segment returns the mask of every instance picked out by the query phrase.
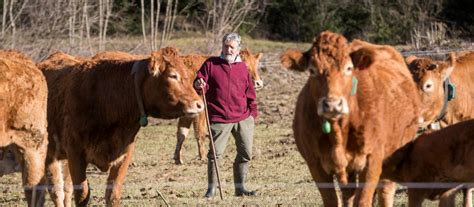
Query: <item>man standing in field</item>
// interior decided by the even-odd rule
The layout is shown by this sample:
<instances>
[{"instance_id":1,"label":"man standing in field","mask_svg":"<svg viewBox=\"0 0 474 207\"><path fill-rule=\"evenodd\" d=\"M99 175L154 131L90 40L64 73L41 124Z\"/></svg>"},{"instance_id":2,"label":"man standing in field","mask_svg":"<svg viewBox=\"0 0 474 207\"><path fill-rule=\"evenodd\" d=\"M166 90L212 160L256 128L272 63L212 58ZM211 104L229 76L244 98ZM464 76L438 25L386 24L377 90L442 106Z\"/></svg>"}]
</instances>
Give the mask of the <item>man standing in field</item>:
<instances>
[{"instance_id":1,"label":"man standing in field","mask_svg":"<svg viewBox=\"0 0 474 207\"><path fill-rule=\"evenodd\" d=\"M257 115L256 95L251 78L246 65L241 59L239 55L241 47L241 37L235 33L229 33L224 36L222 42L222 52L220 57L212 57L205 61L198 73L195 81L194 86L199 93L203 89L207 100L209 114L210 126L215 144L215 148L217 160L222 156L231 133L234 136L236 145L237 153L233 166L234 183L236 196L254 196L257 192L247 190L244 185L248 170L249 164L252 154L253 136L255 119ZM214 166L215 161L211 150L209 150L208 157L208 189L205 195L206 199L212 197L216 194L217 182L216 170Z\"/></svg>"}]
</instances>

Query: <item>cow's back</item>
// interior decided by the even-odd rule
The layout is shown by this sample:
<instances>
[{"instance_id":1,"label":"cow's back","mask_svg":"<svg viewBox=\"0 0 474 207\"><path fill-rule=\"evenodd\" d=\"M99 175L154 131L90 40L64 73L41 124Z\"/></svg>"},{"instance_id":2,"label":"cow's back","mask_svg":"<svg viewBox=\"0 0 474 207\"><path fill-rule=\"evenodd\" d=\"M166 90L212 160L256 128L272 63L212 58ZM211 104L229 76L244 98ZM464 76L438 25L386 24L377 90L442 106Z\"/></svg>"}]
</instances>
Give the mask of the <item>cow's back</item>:
<instances>
[{"instance_id":1,"label":"cow's back","mask_svg":"<svg viewBox=\"0 0 474 207\"><path fill-rule=\"evenodd\" d=\"M385 156L390 155L395 150L413 139L416 133L421 104L416 85L401 55L391 47L383 46L374 47L366 46L369 50L373 50L374 54L374 61L370 68L356 72L355 76L358 77L357 100L359 111L359 116L352 116L355 124L361 124L366 129L370 129L365 136L374 140L367 140L367 147L374 148L384 143L385 147ZM371 131L375 134L386 135L386 140L379 140L380 137L370 135Z\"/></svg>"},{"instance_id":2,"label":"cow's back","mask_svg":"<svg viewBox=\"0 0 474 207\"><path fill-rule=\"evenodd\" d=\"M33 137L25 142L39 144L43 141L39 135L45 134L47 125L46 118L46 105L47 93L46 82L41 72L30 59L20 53L12 51L0 51L0 120L1 118L0 129L5 132L11 129L29 131L37 134L39 137Z\"/></svg>"}]
</instances>

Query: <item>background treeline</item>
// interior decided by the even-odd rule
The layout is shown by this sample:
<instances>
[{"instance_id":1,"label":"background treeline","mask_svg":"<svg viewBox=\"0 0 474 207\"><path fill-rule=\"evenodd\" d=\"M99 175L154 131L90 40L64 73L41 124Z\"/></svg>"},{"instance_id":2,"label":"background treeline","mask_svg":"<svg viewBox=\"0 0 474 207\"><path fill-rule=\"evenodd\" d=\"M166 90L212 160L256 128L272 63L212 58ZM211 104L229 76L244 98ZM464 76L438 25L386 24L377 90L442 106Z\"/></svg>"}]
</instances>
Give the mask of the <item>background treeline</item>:
<instances>
[{"instance_id":1,"label":"background treeline","mask_svg":"<svg viewBox=\"0 0 474 207\"><path fill-rule=\"evenodd\" d=\"M144 44L153 49L166 45L166 41L181 34L191 34L202 35L209 39L208 48L211 52L224 32L234 31L255 38L259 38L282 41L308 42L318 33L327 29L342 33L349 38L360 38L377 43L396 44L411 44L416 47L447 44L454 40L463 40L472 41L474 37L474 0L468 0L262 0L0 0L1 19L0 48L12 48L29 41L41 41L45 48L49 48L60 40L64 40L72 47L105 49L109 37L141 36Z\"/></svg>"},{"instance_id":2,"label":"background treeline","mask_svg":"<svg viewBox=\"0 0 474 207\"><path fill-rule=\"evenodd\" d=\"M328 29L340 32L351 38L357 37L380 43L402 44L411 42L416 38L422 39L432 35L446 35L451 38L464 38L469 39L474 37L474 1L470 0L277 0L267 7L262 23L264 25L258 34L268 38L298 41L308 41L312 39L315 33Z\"/></svg>"}]
</instances>

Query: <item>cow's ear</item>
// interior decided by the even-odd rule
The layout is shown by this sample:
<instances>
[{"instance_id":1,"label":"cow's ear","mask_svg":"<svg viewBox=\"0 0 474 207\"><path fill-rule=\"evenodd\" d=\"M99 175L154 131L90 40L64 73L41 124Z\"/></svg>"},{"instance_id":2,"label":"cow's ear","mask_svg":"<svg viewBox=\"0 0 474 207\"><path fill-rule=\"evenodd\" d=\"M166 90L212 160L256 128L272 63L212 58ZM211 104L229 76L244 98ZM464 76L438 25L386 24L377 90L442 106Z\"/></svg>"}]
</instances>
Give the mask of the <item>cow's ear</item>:
<instances>
[{"instance_id":1,"label":"cow's ear","mask_svg":"<svg viewBox=\"0 0 474 207\"><path fill-rule=\"evenodd\" d=\"M366 69L370 67L374 61L374 54L373 50L370 50L366 48L362 47L363 48L359 48L351 53L350 54L351 59L355 68L361 70L362 70Z\"/></svg>"},{"instance_id":2,"label":"cow's ear","mask_svg":"<svg viewBox=\"0 0 474 207\"><path fill-rule=\"evenodd\" d=\"M255 55L255 57L257 61L261 59L263 55L263 53L259 53Z\"/></svg>"},{"instance_id":3,"label":"cow's ear","mask_svg":"<svg viewBox=\"0 0 474 207\"><path fill-rule=\"evenodd\" d=\"M447 79L453 71L456 65L456 56L454 52L451 52L450 55L446 61L447 63L447 67L441 69L441 74L443 81Z\"/></svg>"},{"instance_id":4,"label":"cow's ear","mask_svg":"<svg viewBox=\"0 0 474 207\"><path fill-rule=\"evenodd\" d=\"M296 49L289 49L283 53L280 57L281 64L286 68L292 70L301 71L305 71L308 67L309 59L309 55L306 54Z\"/></svg>"},{"instance_id":5,"label":"cow's ear","mask_svg":"<svg viewBox=\"0 0 474 207\"><path fill-rule=\"evenodd\" d=\"M411 55L405 58L405 60L406 64L409 65L415 60L419 58L413 55Z\"/></svg>"},{"instance_id":6,"label":"cow's ear","mask_svg":"<svg viewBox=\"0 0 474 207\"><path fill-rule=\"evenodd\" d=\"M154 76L159 76L164 70L166 66L167 58L165 55L163 55L161 51L155 51L157 52L153 52L149 60L148 69L151 75L152 74Z\"/></svg>"}]
</instances>

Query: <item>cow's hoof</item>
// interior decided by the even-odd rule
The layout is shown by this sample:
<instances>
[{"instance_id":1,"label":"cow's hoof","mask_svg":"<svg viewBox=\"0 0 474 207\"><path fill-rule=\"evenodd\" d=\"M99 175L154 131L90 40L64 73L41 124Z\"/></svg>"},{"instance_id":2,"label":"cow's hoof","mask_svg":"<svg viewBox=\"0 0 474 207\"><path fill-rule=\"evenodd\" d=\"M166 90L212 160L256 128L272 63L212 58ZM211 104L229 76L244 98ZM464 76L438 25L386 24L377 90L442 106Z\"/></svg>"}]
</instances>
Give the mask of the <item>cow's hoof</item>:
<instances>
[{"instance_id":1,"label":"cow's hoof","mask_svg":"<svg viewBox=\"0 0 474 207\"><path fill-rule=\"evenodd\" d=\"M185 163L180 159L175 159L175 164L177 165L181 165Z\"/></svg>"}]
</instances>

